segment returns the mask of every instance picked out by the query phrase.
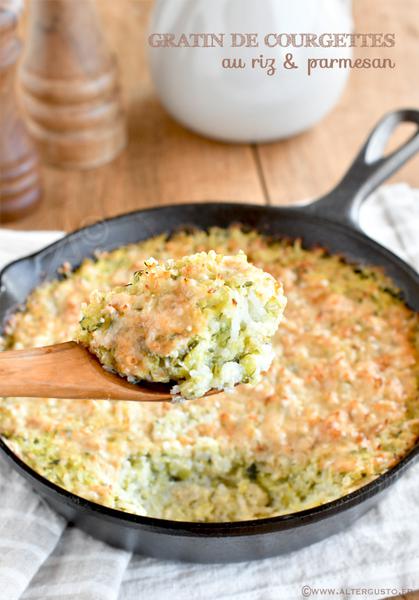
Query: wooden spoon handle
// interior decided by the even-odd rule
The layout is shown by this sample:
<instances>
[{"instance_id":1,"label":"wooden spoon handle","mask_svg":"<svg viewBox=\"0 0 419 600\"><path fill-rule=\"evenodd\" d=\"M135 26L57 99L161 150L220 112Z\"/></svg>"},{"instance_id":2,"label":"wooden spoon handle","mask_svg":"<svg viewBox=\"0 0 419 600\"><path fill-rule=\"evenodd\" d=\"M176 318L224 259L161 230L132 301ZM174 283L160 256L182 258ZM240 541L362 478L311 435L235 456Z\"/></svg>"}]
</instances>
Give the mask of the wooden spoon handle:
<instances>
[{"instance_id":1,"label":"wooden spoon handle","mask_svg":"<svg viewBox=\"0 0 419 600\"><path fill-rule=\"evenodd\" d=\"M171 399L169 391L151 390L130 383L118 376L104 370L96 358L83 347L74 342L67 342L60 344L38 348L0 352L0 396L84 399L109 399L147 401L158 401Z\"/></svg>"}]
</instances>

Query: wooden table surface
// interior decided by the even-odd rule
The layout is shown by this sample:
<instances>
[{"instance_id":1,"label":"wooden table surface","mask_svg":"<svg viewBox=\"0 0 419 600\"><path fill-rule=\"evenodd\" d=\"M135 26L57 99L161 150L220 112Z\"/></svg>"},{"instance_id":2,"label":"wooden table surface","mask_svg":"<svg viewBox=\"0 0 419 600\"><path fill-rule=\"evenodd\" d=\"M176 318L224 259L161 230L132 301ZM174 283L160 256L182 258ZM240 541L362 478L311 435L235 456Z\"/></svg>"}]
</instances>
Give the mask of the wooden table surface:
<instances>
[{"instance_id":1,"label":"wooden table surface","mask_svg":"<svg viewBox=\"0 0 419 600\"><path fill-rule=\"evenodd\" d=\"M360 32L395 32L397 42L394 49L360 49L361 55L390 56L398 63L395 70L359 70L351 73L348 85L337 107L324 120L311 130L287 141L260 145L231 145L211 141L190 132L176 123L164 112L154 94L147 68L146 51L146 27L152 4L151 0L96 0L109 42L119 58L128 125L129 143L123 154L111 164L93 171L81 172L43 168L44 198L40 210L11 226L23 229L56 229L71 230L104 217L139 208L161 204L210 200L286 204L300 199L319 196L335 184L351 161L371 127L386 111L400 107L419 106L419 88L416 81L419 68L418 44L419 28L417 0L354 0L356 30ZM419 159L415 159L402 169L391 181L404 181L419 188Z\"/></svg>"},{"instance_id":2,"label":"wooden table surface","mask_svg":"<svg viewBox=\"0 0 419 600\"><path fill-rule=\"evenodd\" d=\"M148 19L152 4L151 0L96 0L109 42L118 56L128 123L129 144L123 154L111 164L92 171L82 172L43 168L44 196L42 206L33 214L10 226L19 229L61 229L69 231L104 217L139 208L162 204L210 200L280 204L292 203L300 199L319 196L335 184L354 156L372 125L387 111L401 107L419 106L419 88L417 84L419 24L417 0L354 0L355 29L360 32L395 32L397 41L394 49L361 49L362 55L391 56L398 66L393 70L359 70L351 73L348 85L337 107L313 129L290 140L262 145L230 145L207 140L186 130L171 119L162 109L154 94L147 68L145 39ZM390 181L404 181L419 188L419 159L414 159ZM419 592L402 597L419 599ZM25 28L23 19L22 36Z\"/></svg>"}]
</instances>

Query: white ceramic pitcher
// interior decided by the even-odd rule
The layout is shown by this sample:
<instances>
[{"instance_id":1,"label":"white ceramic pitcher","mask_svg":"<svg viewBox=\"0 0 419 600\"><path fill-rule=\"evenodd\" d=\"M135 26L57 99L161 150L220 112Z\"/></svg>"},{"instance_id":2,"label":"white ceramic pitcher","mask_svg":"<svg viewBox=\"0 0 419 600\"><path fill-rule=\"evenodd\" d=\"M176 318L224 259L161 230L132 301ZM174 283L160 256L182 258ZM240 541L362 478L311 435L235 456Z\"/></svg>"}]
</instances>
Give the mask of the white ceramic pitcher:
<instances>
[{"instance_id":1,"label":"white ceramic pitcher","mask_svg":"<svg viewBox=\"0 0 419 600\"><path fill-rule=\"evenodd\" d=\"M351 48L268 48L263 45L264 35L271 33L348 33L352 31L351 0L156 0L149 33L174 33L176 40L183 33L226 33L225 47L149 47L149 59L152 77L161 101L171 115L188 127L206 136L234 142L266 141L287 137L309 128L329 112L339 99L348 77L347 69L316 69L309 77L306 68L307 58L351 58ZM228 48L231 32L246 33L258 33L259 47ZM267 75L266 70L258 67L250 68L252 58L260 57L276 59L277 69L275 75ZM226 69L221 66L223 58L242 58L249 65L244 69ZM287 53L292 53L294 61L300 68L286 70L282 66Z\"/></svg>"}]
</instances>

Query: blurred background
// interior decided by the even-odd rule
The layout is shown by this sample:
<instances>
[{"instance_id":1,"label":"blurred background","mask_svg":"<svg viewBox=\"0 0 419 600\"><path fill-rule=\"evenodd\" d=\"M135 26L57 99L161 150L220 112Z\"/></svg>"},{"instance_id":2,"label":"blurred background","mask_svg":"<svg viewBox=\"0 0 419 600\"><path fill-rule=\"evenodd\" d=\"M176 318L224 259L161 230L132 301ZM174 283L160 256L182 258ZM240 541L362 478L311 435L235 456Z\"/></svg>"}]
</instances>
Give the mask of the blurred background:
<instances>
[{"instance_id":1,"label":"blurred background","mask_svg":"<svg viewBox=\"0 0 419 600\"><path fill-rule=\"evenodd\" d=\"M353 13L356 32L395 32L397 41L394 48L355 48L355 56L389 56L397 63L394 70L354 70L350 74L348 83L336 107L321 121L310 130L284 141L260 144L231 144L209 140L191 132L174 121L161 106L153 89L148 66L147 49L148 24L153 5L152 0L96 0L104 35L119 64L122 95L126 113L128 143L122 153L111 163L88 171L68 170L42 165L43 200L38 210L8 226L20 229L56 229L71 230L107 216L152 205L211 200L279 204L285 204L318 196L330 189L342 175L375 122L387 111L402 107L419 106L419 89L417 85L419 25L417 0L353 0ZM415 161L410 161L391 181L404 181L414 187L419 187L419 172ZM24 43L27 34L28 12L26 6L17 29ZM403 133L399 132L394 144Z\"/></svg>"}]
</instances>

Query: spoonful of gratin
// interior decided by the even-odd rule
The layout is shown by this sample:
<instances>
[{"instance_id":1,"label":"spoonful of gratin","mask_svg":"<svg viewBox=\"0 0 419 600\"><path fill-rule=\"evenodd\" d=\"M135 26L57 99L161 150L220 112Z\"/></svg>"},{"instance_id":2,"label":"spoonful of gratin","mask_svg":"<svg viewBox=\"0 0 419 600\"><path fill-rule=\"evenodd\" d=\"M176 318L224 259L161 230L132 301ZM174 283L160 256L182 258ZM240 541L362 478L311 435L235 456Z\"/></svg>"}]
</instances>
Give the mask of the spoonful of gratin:
<instances>
[{"instance_id":1,"label":"spoonful of gratin","mask_svg":"<svg viewBox=\"0 0 419 600\"><path fill-rule=\"evenodd\" d=\"M145 401L195 399L210 393L231 389L239 383L257 384L270 365L273 357L271 342L280 322L286 303L282 287L272 276L248 262L246 255L224 256L211 251L162 262L149 258L127 285L114 288L109 291L95 291L81 310L82 314L75 341L41 348L0 352L0 396L113 399Z\"/></svg>"}]
</instances>

